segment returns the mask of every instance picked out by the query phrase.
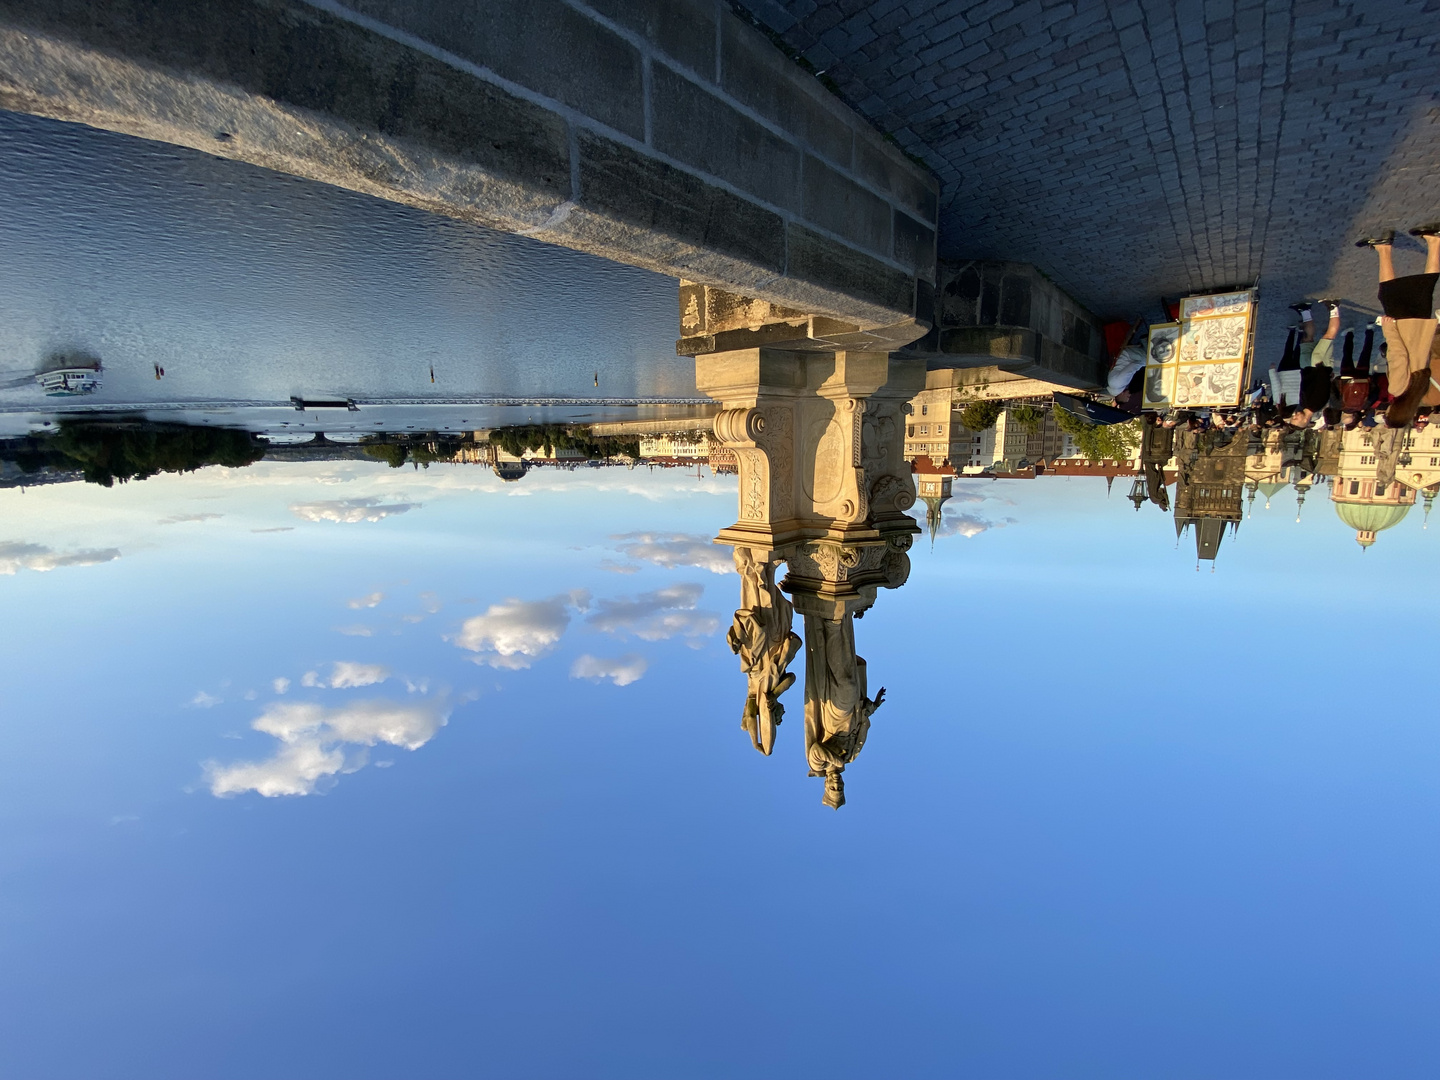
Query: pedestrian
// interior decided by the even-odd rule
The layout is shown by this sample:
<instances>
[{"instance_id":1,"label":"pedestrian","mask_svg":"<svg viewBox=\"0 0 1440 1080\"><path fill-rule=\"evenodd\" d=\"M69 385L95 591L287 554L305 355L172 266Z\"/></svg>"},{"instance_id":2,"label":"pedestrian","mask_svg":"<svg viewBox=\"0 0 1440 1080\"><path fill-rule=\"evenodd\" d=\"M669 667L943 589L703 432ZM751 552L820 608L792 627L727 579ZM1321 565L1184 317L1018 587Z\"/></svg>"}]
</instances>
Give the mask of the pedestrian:
<instances>
[{"instance_id":1,"label":"pedestrian","mask_svg":"<svg viewBox=\"0 0 1440 1080\"><path fill-rule=\"evenodd\" d=\"M1422 238L1427 248L1424 273L1396 276L1393 260L1393 229L1358 241L1357 246L1374 248L1378 258L1379 298L1383 308L1382 329L1386 344L1387 388L1394 398L1385 412L1385 424L1392 428L1406 427L1413 422L1417 410L1430 387L1429 361L1436 330L1434 290L1440 275L1440 220L1411 229L1410 234Z\"/></svg>"}]
</instances>

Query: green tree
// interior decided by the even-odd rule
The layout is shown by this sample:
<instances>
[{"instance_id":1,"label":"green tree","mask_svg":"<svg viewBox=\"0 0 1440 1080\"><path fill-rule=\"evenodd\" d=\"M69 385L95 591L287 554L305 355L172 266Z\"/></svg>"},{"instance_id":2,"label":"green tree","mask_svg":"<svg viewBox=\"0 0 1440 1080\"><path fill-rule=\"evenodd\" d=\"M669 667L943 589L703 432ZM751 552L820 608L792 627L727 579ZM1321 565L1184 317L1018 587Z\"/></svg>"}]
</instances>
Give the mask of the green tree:
<instances>
[{"instance_id":1,"label":"green tree","mask_svg":"<svg viewBox=\"0 0 1440 1080\"><path fill-rule=\"evenodd\" d=\"M988 399L970 402L961 412L959 418L966 429L975 432L983 431L993 427L1003 410L1003 404L1000 400Z\"/></svg>"},{"instance_id":2,"label":"green tree","mask_svg":"<svg viewBox=\"0 0 1440 1080\"><path fill-rule=\"evenodd\" d=\"M1129 458L1139 446L1141 438L1140 422L1135 420L1109 425L1098 425L1058 408L1053 412L1060 430L1073 436L1077 445L1086 458L1092 461L1105 460L1123 460Z\"/></svg>"},{"instance_id":3,"label":"green tree","mask_svg":"<svg viewBox=\"0 0 1440 1080\"><path fill-rule=\"evenodd\" d=\"M407 447L396 443L377 443L363 446L363 452L368 456L384 462L392 468L401 468L405 463L408 456Z\"/></svg>"},{"instance_id":4,"label":"green tree","mask_svg":"<svg viewBox=\"0 0 1440 1080\"><path fill-rule=\"evenodd\" d=\"M142 480L158 474L190 472L211 464L235 468L247 466L263 458L265 450L247 431L182 424L152 424L130 425L63 422L59 432L45 440L42 449L48 462L62 468L80 468L86 481L110 488L117 481Z\"/></svg>"},{"instance_id":5,"label":"green tree","mask_svg":"<svg viewBox=\"0 0 1440 1080\"><path fill-rule=\"evenodd\" d=\"M1010 409L1010 417L1028 431L1033 433L1039 430L1044 418L1044 410L1032 404L1022 404Z\"/></svg>"}]
</instances>

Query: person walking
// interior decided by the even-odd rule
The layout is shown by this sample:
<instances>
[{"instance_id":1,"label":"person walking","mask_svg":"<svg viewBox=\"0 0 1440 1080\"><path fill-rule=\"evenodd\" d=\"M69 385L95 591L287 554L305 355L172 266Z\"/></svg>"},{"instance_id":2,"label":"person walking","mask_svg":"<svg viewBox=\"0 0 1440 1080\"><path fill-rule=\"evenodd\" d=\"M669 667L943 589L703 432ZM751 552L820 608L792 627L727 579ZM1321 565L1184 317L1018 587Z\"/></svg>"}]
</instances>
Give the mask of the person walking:
<instances>
[{"instance_id":1,"label":"person walking","mask_svg":"<svg viewBox=\"0 0 1440 1080\"><path fill-rule=\"evenodd\" d=\"M1386 344L1388 387L1393 399L1385 413L1385 424L1391 428L1405 427L1412 423L1418 409L1430 386L1429 360L1437 326L1434 308L1434 289L1440 274L1440 220L1411 229L1410 234L1421 238L1427 247L1424 273L1396 276L1393 258L1394 229L1357 241L1357 246L1374 248L1378 258L1379 297L1383 309L1382 328Z\"/></svg>"}]
</instances>

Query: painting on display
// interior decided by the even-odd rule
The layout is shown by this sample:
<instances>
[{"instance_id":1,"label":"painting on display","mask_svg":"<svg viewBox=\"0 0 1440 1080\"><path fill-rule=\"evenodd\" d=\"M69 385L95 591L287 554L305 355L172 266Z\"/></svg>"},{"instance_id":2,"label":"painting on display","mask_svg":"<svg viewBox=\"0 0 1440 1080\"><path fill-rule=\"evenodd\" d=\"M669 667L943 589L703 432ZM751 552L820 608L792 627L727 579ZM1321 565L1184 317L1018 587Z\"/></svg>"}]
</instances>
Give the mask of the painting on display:
<instances>
[{"instance_id":1,"label":"painting on display","mask_svg":"<svg viewBox=\"0 0 1440 1080\"><path fill-rule=\"evenodd\" d=\"M1250 290L1244 291L1212 295L1188 297L1183 300L1181 306L1181 319L1184 320L1215 315L1235 315L1248 313L1254 296Z\"/></svg>"},{"instance_id":2,"label":"painting on display","mask_svg":"<svg viewBox=\"0 0 1440 1080\"><path fill-rule=\"evenodd\" d=\"M1147 362L1144 409L1224 407L1238 406L1244 389L1249 356L1254 300L1253 291L1245 291L1185 298L1180 305L1181 322L1153 326Z\"/></svg>"},{"instance_id":3,"label":"painting on display","mask_svg":"<svg viewBox=\"0 0 1440 1080\"><path fill-rule=\"evenodd\" d=\"M1148 410L1163 410L1172 407L1179 354L1181 323L1151 324L1147 345L1142 407Z\"/></svg>"}]
</instances>

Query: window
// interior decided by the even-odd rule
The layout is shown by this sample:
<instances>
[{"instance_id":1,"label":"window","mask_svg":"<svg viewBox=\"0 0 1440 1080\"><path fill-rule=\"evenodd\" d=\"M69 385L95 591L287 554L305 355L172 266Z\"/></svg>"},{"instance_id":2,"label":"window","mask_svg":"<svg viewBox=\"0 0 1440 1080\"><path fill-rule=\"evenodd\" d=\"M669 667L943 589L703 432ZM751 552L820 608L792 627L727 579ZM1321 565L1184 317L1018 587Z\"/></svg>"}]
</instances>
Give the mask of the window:
<instances>
[{"instance_id":1,"label":"window","mask_svg":"<svg viewBox=\"0 0 1440 1080\"><path fill-rule=\"evenodd\" d=\"M1370 435L1366 435L1362 437L1362 445L1368 447L1373 445L1372 437Z\"/></svg>"},{"instance_id":2,"label":"window","mask_svg":"<svg viewBox=\"0 0 1440 1080\"><path fill-rule=\"evenodd\" d=\"M921 435L928 435L929 431L929 425L921 425L919 429Z\"/></svg>"},{"instance_id":3,"label":"window","mask_svg":"<svg viewBox=\"0 0 1440 1080\"><path fill-rule=\"evenodd\" d=\"M1351 481L1349 489L1349 495L1358 495L1359 493L1360 485L1358 481Z\"/></svg>"},{"instance_id":4,"label":"window","mask_svg":"<svg viewBox=\"0 0 1440 1080\"><path fill-rule=\"evenodd\" d=\"M907 428L907 437L914 437L915 433L915 426L910 424Z\"/></svg>"},{"instance_id":5,"label":"window","mask_svg":"<svg viewBox=\"0 0 1440 1080\"><path fill-rule=\"evenodd\" d=\"M1435 466L1440 465L1440 458L1434 457L1430 457L1430 464L1432 467Z\"/></svg>"},{"instance_id":6,"label":"window","mask_svg":"<svg viewBox=\"0 0 1440 1080\"><path fill-rule=\"evenodd\" d=\"M928 405L922 404L921 415L928 415Z\"/></svg>"},{"instance_id":7,"label":"window","mask_svg":"<svg viewBox=\"0 0 1440 1080\"><path fill-rule=\"evenodd\" d=\"M939 436L944 434L945 424L937 424L936 427L936 432Z\"/></svg>"}]
</instances>

